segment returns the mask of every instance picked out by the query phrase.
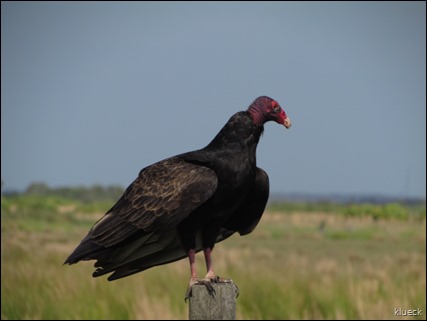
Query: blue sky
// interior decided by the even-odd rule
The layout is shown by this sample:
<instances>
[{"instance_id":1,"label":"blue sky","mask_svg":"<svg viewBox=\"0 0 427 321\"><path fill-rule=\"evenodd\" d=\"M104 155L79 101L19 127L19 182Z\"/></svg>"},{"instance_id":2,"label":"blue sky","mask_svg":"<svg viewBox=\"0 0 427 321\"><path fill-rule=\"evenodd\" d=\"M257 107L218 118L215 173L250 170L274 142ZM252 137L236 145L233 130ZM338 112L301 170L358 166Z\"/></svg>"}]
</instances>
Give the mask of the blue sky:
<instances>
[{"instance_id":1,"label":"blue sky","mask_svg":"<svg viewBox=\"0 0 427 321\"><path fill-rule=\"evenodd\" d=\"M164 158L206 146L234 112L245 109L258 96L267 94L279 102L294 123L290 130L269 122L258 147L258 165L269 173L272 193L346 194L426 197L426 2L204 2L13 2L1 1L1 177L4 189L24 189L30 182L44 182L52 186L107 184L129 185L142 168Z\"/></svg>"}]
</instances>

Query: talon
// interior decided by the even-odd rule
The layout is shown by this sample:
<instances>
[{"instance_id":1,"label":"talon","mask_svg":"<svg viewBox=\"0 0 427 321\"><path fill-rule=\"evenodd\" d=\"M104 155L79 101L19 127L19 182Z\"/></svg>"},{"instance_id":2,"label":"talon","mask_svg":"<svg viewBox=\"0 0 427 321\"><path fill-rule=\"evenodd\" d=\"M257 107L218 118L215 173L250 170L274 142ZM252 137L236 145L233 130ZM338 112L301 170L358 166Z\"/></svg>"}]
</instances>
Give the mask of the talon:
<instances>
[{"instance_id":1,"label":"talon","mask_svg":"<svg viewBox=\"0 0 427 321\"><path fill-rule=\"evenodd\" d=\"M201 280L197 283L205 286L207 289L210 296L214 297L216 294L215 288L214 290L212 283L210 282L212 281L206 280Z\"/></svg>"},{"instance_id":2,"label":"talon","mask_svg":"<svg viewBox=\"0 0 427 321\"><path fill-rule=\"evenodd\" d=\"M215 275L214 277L210 278L210 281L214 283L219 283L220 281L220 277Z\"/></svg>"},{"instance_id":3,"label":"talon","mask_svg":"<svg viewBox=\"0 0 427 321\"><path fill-rule=\"evenodd\" d=\"M186 291L184 299L185 303L187 303L187 301L192 295L192 288L190 287L188 287L187 291Z\"/></svg>"},{"instance_id":4,"label":"talon","mask_svg":"<svg viewBox=\"0 0 427 321\"><path fill-rule=\"evenodd\" d=\"M192 287L195 285L204 285L206 288L210 296L214 297L216 294L216 292L214 288L210 279L205 279L191 279L188 286L185 296L184 300L185 302L186 303L188 299L192 296Z\"/></svg>"},{"instance_id":5,"label":"talon","mask_svg":"<svg viewBox=\"0 0 427 321\"><path fill-rule=\"evenodd\" d=\"M238 298L240 293L240 291L238 287L235 282L230 279L231 283L233 283L233 284L235 288L236 298Z\"/></svg>"},{"instance_id":6,"label":"talon","mask_svg":"<svg viewBox=\"0 0 427 321\"><path fill-rule=\"evenodd\" d=\"M187 301L192 295L192 291L191 289L187 289L184 300L185 302L186 304L187 302Z\"/></svg>"},{"instance_id":7,"label":"talon","mask_svg":"<svg viewBox=\"0 0 427 321\"><path fill-rule=\"evenodd\" d=\"M185 296L184 300L185 302L186 303L188 299L192 296L192 289L193 285L198 283L198 280L195 278L191 278L189 282L187 290Z\"/></svg>"}]
</instances>

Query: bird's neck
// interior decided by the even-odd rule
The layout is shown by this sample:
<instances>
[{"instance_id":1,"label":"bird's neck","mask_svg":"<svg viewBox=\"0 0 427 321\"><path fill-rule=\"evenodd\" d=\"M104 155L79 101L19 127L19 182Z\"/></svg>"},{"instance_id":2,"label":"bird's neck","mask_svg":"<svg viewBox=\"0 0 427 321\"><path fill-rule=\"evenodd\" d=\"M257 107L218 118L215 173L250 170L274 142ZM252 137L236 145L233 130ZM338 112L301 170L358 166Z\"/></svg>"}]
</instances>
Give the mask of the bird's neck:
<instances>
[{"instance_id":1,"label":"bird's neck","mask_svg":"<svg viewBox=\"0 0 427 321\"><path fill-rule=\"evenodd\" d=\"M246 147L251 149L251 150L255 151L257 145L264 128L262 124L258 126L248 112L238 112L230 118L230 119L212 141L207 147L213 148L218 146L220 147L226 145L238 145L242 148Z\"/></svg>"},{"instance_id":2,"label":"bird's neck","mask_svg":"<svg viewBox=\"0 0 427 321\"><path fill-rule=\"evenodd\" d=\"M267 121L266 116L261 107L262 106L260 106L254 102L254 103L250 105L247 111L247 112L254 123L255 124L259 126L263 126L266 121Z\"/></svg>"}]
</instances>

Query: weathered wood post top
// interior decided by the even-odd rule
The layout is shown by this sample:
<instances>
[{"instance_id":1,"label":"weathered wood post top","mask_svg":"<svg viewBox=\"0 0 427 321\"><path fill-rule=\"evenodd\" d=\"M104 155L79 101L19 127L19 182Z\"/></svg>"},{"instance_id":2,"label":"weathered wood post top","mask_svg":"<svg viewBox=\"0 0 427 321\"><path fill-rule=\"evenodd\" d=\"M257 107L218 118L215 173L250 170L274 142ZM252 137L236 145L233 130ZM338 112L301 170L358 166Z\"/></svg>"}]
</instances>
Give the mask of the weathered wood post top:
<instances>
[{"instance_id":1,"label":"weathered wood post top","mask_svg":"<svg viewBox=\"0 0 427 321\"><path fill-rule=\"evenodd\" d=\"M235 320L236 316L236 299L239 293L238 288L233 281L225 283L212 283L215 292L212 296L204 285L194 285L192 289L192 295L189 299L189 320Z\"/></svg>"}]
</instances>

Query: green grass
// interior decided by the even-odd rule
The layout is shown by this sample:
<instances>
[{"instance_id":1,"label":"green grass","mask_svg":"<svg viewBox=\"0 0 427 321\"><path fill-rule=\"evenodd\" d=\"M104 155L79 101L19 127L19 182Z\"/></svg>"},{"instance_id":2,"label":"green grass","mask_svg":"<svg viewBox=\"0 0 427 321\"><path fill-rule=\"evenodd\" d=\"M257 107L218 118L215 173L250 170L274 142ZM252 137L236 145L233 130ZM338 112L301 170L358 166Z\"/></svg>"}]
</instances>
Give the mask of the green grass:
<instances>
[{"instance_id":1,"label":"green grass","mask_svg":"<svg viewBox=\"0 0 427 321\"><path fill-rule=\"evenodd\" d=\"M378 204L349 204L349 205L325 202L311 203L304 203L296 202L294 203L274 203L270 204L269 209L273 211L279 211L289 213L300 212L304 212L308 213L313 212L318 212L340 214L350 217L369 217L375 219L388 219L411 220L424 220L426 216L426 211L425 204L421 204L409 206L398 203Z\"/></svg>"},{"instance_id":2,"label":"green grass","mask_svg":"<svg viewBox=\"0 0 427 321\"><path fill-rule=\"evenodd\" d=\"M243 319L403 319L394 317L394 308L426 310L426 230L425 209L399 206L360 205L353 208L337 205L319 206L318 210L312 204L289 210L289 205L271 206L253 233L244 237L234 236L216 246L213 256L215 271L221 276L233 279L239 287L240 295L237 301L237 318ZM92 224L108 210L113 202L89 204L60 198L28 196L24 197L2 198L2 216L1 315L4 319L187 319L189 306L183 302L189 276L189 268L187 260L159 267L113 282L108 282L105 277L92 279L93 262L84 262L71 266L62 266L63 261L85 235ZM198 254L197 261L200 274L204 273L203 256ZM389 214L375 216L376 212ZM408 214L395 214L402 211Z\"/></svg>"}]
</instances>

